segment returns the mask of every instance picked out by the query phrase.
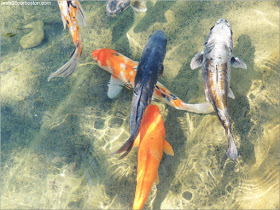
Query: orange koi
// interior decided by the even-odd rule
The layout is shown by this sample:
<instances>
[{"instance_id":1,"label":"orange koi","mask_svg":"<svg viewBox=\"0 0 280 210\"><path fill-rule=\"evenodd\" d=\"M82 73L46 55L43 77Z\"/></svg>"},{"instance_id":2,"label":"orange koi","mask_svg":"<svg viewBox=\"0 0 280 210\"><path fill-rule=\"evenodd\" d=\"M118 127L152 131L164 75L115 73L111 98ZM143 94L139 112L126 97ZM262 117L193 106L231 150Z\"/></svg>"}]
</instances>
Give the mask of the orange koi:
<instances>
[{"instance_id":1,"label":"orange koi","mask_svg":"<svg viewBox=\"0 0 280 210\"><path fill-rule=\"evenodd\" d=\"M135 141L133 146L139 146L138 151L138 158L137 179L137 183L133 209L142 209L148 197L150 191L154 182L158 185L159 181L158 168L163 155L163 151L170 155L174 156L174 152L171 146L165 139L165 129L162 117L160 113L157 105L149 105L145 111L143 118L141 122L140 129L139 133Z\"/></svg>"},{"instance_id":2,"label":"orange koi","mask_svg":"<svg viewBox=\"0 0 280 210\"><path fill-rule=\"evenodd\" d=\"M133 89L135 84L134 82L136 74L136 70L138 65L138 62L132 60L118 52L108 48L103 48L92 51L92 56L98 66L111 74L110 81L108 85L108 98L114 98L121 92L123 85L129 89ZM188 104L182 101L182 100L172 93L163 85L159 82L157 82L153 94L153 98L160 100L170 105L179 110L184 110L189 112L202 113L207 113L214 112L210 103L192 104Z\"/></svg>"},{"instance_id":3,"label":"orange koi","mask_svg":"<svg viewBox=\"0 0 280 210\"><path fill-rule=\"evenodd\" d=\"M82 46L80 37L79 32L79 24L84 26L86 25L84 12L79 2L80 1L73 1L57 0L61 12L61 16L63 24L65 29L67 24L74 43L76 47L74 51L71 56L70 60L56 71L57 72L50 73L52 74L48 77L48 81L49 81L54 77L66 77L72 74L74 71L77 65L78 61L82 54Z\"/></svg>"}]
</instances>

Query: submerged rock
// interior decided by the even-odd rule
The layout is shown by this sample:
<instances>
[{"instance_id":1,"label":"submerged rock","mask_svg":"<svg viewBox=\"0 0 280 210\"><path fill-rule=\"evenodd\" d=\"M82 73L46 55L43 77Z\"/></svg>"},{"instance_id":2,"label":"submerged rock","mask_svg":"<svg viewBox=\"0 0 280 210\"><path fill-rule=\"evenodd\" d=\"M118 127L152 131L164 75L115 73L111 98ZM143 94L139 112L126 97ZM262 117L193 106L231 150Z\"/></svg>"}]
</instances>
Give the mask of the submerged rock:
<instances>
[{"instance_id":1,"label":"submerged rock","mask_svg":"<svg viewBox=\"0 0 280 210\"><path fill-rule=\"evenodd\" d=\"M32 31L28 34L22 37L19 43L20 43L21 47L25 49L28 48L30 48L38 46L40 44L44 37L44 33L43 28L44 24L43 21L39 20L24 26L24 28L32 28Z\"/></svg>"}]
</instances>

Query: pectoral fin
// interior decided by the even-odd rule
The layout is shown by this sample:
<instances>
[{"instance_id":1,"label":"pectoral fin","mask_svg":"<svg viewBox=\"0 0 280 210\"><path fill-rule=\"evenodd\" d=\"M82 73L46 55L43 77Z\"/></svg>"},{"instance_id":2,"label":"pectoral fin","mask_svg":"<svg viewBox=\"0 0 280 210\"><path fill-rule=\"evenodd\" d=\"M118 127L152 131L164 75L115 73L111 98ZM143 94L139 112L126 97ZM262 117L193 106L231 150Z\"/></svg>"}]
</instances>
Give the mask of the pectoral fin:
<instances>
[{"instance_id":1,"label":"pectoral fin","mask_svg":"<svg viewBox=\"0 0 280 210\"><path fill-rule=\"evenodd\" d=\"M85 13L81 6L81 4L79 4L79 7L77 11L77 17L76 15L78 23L83 26L86 26L86 19L85 21L86 18Z\"/></svg>"},{"instance_id":2,"label":"pectoral fin","mask_svg":"<svg viewBox=\"0 0 280 210\"><path fill-rule=\"evenodd\" d=\"M118 79L114 76L112 75L108 84L108 90L107 94L110 99L112 99L116 97L121 91L123 87L124 83Z\"/></svg>"},{"instance_id":3,"label":"pectoral fin","mask_svg":"<svg viewBox=\"0 0 280 210\"><path fill-rule=\"evenodd\" d=\"M156 171L155 182L157 184L159 184L159 176L158 171Z\"/></svg>"},{"instance_id":4,"label":"pectoral fin","mask_svg":"<svg viewBox=\"0 0 280 210\"><path fill-rule=\"evenodd\" d=\"M234 68L238 68L247 69L247 66L244 61L237 57L238 56L233 56L231 59L231 64Z\"/></svg>"},{"instance_id":5,"label":"pectoral fin","mask_svg":"<svg viewBox=\"0 0 280 210\"><path fill-rule=\"evenodd\" d=\"M184 110L188 111L189 112L199 113L206 114L213 112L214 112L214 110L212 106L209 102L205 103L195 104L192 104L182 103L181 109ZM208 101L208 98L206 96L206 100Z\"/></svg>"},{"instance_id":6,"label":"pectoral fin","mask_svg":"<svg viewBox=\"0 0 280 210\"><path fill-rule=\"evenodd\" d=\"M63 24L65 30L66 27L66 21L61 12L61 17Z\"/></svg>"},{"instance_id":7,"label":"pectoral fin","mask_svg":"<svg viewBox=\"0 0 280 210\"><path fill-rule=\"evenodd\" d=\"M136 72L137 71L138 63L137 61L137 65L133 66L133 68Z\"/></svg>"},{"instance_id":8,"label":"pectoral fin","mask_svg":"<svg viewBox=\"0 0 280 210\"><path fill-rule=\"evenodd\" d=\"M195 54L195 55L192 59L190 65L191 69L193 70L201 66L202 66L203 61L203 57L204 51L202 51L200 52Z\"/></svg>"},{"instance_id":9,"label":"pectoral fin","mask_svg":"<svg viewBox=\"0 0 280 210\"><path fill-rule=\"evenodd\" d=\"M140 131L134 142L133 147L138 147L139 146L140 138Z\"/></svg>"},{"instance_id":10,"label":"pectoral fin","mask_svg":"<svg viewBox=\"0 0 280 210\"><path fill-rule=\"evenodd\" d=\"M164 138L163 147L163 151L169 155L174 156L174 152L172 147Z\"/></svg>"},{"instance_id":11,"label":"pectoral fin","mask_svg":"<svg viewBox=\"0 0 280 210\"><path fill-rule=\"evenodd\" d=\"M235 97L233 92L231 88L228 88L228 97L233 98L231 99L235 99Z\"/></svg>"},{"instance_id":12,"label":"pectoral fin","mask_svg":"<svg viewBox=\"0 0 280 210\"><path fill-rule=\"evenodd\" d=\"M163 74L164 68L163 64L159 73L159 76L162 76Z\"/></svg>"}]
</instances>

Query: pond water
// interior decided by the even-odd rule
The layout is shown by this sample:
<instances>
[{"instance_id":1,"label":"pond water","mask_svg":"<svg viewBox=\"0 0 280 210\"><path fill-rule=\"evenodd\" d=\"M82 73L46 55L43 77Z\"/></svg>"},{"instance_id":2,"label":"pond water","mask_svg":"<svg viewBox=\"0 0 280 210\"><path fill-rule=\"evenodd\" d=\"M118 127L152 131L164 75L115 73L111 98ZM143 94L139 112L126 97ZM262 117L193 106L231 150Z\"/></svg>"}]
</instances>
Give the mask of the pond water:
<instances>
[{"instance_id":1,"label":"pond water","mask_svg":"<svg viewBox=\"0 0 280 210\"><path fill-rule=\"evenodd\" d=\"M133 149L126 158L119 160L117 155L111 156L129 137L129 121L132 92L124 89L118 97L112 100L107 97L107 85L110 75L96 65L90 53L97 48L111 48L136 61L140 60L142 50L151 34L157 30L163 30L167 37L167 50L164 62L164 72L159 81L188 104L206 102L200 69L191 71L190 62L194 54L203 49L203 43L211 28L219 18L228 19L233 33L233 54L245 61L248 69L231 69L231 87L235 95L235 99L228 98L228 107L233 127L233 134L239 150L239 156L235 162L226 158L227 139L224 130L215 113L204 115L177 110L170 106L158 101L151 102L159 106L164 119L167 140L172 145L175 155L171 156L164 154L159 169L159 185L153 187L145 205L147 209L279 209L279 1L148 1L146 13L136 13L131 6L116 17L107 17L105 1L81 1L86 17L86 27L79 27L83 46L83 54L74 73L66 78L54 78L48 83L48 76L66 63L75 47L68 28L64 30L57 1L49 1L44 5L8 5L1 1L1 208L6 209L40 208L47 209L81 208L88 209L127 209L132 208L136 184L137 162L137 149ZM39 45L31 48L23 48L19 41L32 30L23 27L36 21L43 22L43 39ZM42 30L38 29L31 41L42 36Z\"/></svg>"}]
</instances>

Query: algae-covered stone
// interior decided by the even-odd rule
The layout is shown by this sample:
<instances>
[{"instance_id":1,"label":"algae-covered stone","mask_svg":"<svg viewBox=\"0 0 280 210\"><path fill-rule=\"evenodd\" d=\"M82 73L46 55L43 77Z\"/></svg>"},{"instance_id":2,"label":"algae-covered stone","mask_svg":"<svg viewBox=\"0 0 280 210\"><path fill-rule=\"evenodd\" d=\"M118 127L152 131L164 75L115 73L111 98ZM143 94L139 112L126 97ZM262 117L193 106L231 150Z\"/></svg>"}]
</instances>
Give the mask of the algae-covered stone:
<instances>
[{"instance_id":1,"label":"algae-covered stone","mask_svg":"<svg viewBox=\"0 0 280 210\"><path fill-rule=\"evenodd\" d=\"M22 37L19 43L20 43L21 47L25 49L28 48L30 48L38 46L40 44L44 37L44 33L43 28L44 24L43 21L39 20L24 26L24 28L32 28L32 31L28 34Z\"/></svg>"}]
</instances>

